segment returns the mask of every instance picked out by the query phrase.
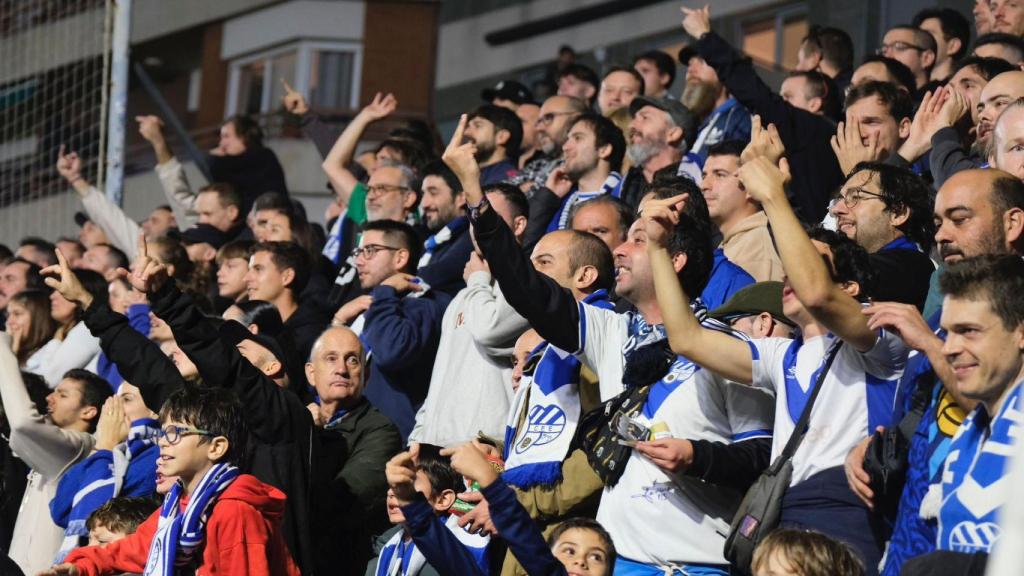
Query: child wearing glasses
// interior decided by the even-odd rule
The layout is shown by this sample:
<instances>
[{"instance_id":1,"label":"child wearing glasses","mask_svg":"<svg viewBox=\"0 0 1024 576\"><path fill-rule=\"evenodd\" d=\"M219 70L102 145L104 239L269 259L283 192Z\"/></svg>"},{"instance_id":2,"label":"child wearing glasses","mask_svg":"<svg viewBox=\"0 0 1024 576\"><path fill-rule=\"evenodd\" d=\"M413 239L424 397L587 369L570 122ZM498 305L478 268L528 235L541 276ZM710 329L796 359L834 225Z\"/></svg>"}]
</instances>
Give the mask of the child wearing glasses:
<instances>
[{"instance_id":1,"label":"child wearing glasses","mask_svg":"<svg viewBox=\"0 0 1024 576\"><path fill-rule=\"evenodd\" d=\"M142 524L135 533L104 547L89 546L75 550L60 564L43 573L47 575L96 575L128 572L170 576L183 568L193 568L196 574L300 575L280 532L286 497L281 491L239 471L236 466L244 457L248 431L240 404L231 392L219 389L201 389L188 386L170 396L160 412L161 429L159 442L158 473L165 477L177 476L178 480L164 498L163 505Z\"/></svg>"}]
</instances>

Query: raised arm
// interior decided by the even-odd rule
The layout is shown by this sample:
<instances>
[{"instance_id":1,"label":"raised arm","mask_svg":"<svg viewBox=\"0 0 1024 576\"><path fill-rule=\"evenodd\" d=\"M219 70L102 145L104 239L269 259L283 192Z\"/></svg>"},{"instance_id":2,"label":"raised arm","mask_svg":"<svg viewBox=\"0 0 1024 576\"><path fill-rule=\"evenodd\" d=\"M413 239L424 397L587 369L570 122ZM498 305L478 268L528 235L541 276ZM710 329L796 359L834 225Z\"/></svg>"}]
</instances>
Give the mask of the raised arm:
<instances>
[{"instance_id":1,"label":"raised arm","mask_svg":"<svg viewBox=\"0 0 1024 576\"><path fill-rule=\"evenodd\" d=\"M467 118L463 115L443 158L462 183L468 205L478 209L471 209L474 235L507 302L535 328L540 335L560 349L575 352L580 348L579 328L580 316L579 305L569 291L560 286L552 279L537 272L522 251L509 227L485 202L479 183L479 167L474 157L475 147L472 143L461 144Z\"/></svg>"},{"instance_id":2,"label":"raised arm","mask_svg":"<svg viewBox=\"0 0 1024 576\"><path fill-rule=\"evenodd\" d=\"M63 144L59 152L57 169L60 174L76 192L89 218L106 233L112 243L131 257L134 256L136 238L140 229L139 225L118 206L112 202L101 192L84 179L81 174L81 160L75 152L65 154Z\"/></svg>"},{"instance_id":3,"label":"raised arm","mask_svg":"<svg viewBox=\"0 0 1024 576\"><path fill-rule=\"evenodd\" d=\"M763 206L772 227L777 248L788 280L797 297L818 322L859 351L869 351L877 341L878 334L868 326L865 316L861 312L861 304L834 283L827 266L794 213L783 189L790 176L788 162L783 158L777 166L765 157L757 157L740 167L740 178L748 193Z\"/></svg>"},{"instance_id":4,"label":"raised arm","mask_svg":"<svg viewBox=\"0 0 1024 576\"><path fill-rule=\"evenodd\" d=\"M340 135L322 164L322 168L327 175L341 203L347 206L353 190L359 182L355 177L346 167L352 160L357 145L367 127L372 123L389 115L397 108L397 101L392 94L382 95L378 92L371 103L361 110Z\"/></svg>"},{"instance_id":5,"label":"raised arm","mask_svg":"<svg viewBox=\"0 0 1024 576\"><path fill-rule=\"evenodd\" d=\"M17 360L10 348L10 335L0 332L0 395L10 427L10 446L27 465L41 474L47 479L54 479L69 465L90 452L94 444L94 438L88 433L61 429L41 415L30 398L21 376Z\"/></svg>"},{"instance_id":6,"label":"raised arm","mask_svg":"<svg viewBox=\"0 0 1024 576\"><path fill-rule=\"evenodd\" d=\"M472 444L465 444L456 448L443 450L441 455L450 455L452 467L460 474L477 482L481 487L481 493L487 501L493 522L515 557L529 576L553 576L566 574L565 568L553 554L547 545L540 529L534 522L527 511L517 500L515 492L503 482L490 464Z\"/></svg>"},{"instance_id":7,"label":"raised arm","mask_svg":"<svg viewBox=\"0 0 1024 576\"><path fill-rule=\"evenodd\" d=\"M158 409L169 395L185 384L173 362L166 357L155 343L132 327L128 317L112 311L106 301L94 299L90 293L84 289L62 254L58 251L58 264L43 271L53 277L47 279L47 283L69 301L77 303L84 311L83 321L94 337L99 339L100 347L117 367L124 379L139 388L146 405Z\"/></svg>"},{"instance_id":8,"label":"raised arm","mask_svg":"<svg viewBox=\"0 0 1024 576\"><path fill-rule=\"evenodd\" d=\"M657 298L672 351L730 380L750 385L752 379L752 358L750 349L746 343L723 333L703 328L689 305L691 299L683 290L667 246L671 231L679 223L679 213L688 196L684 194L663 200L650 200L644 206L642 215L647 235L647 247L650 257Z\"/></svg>"}]
</instances>

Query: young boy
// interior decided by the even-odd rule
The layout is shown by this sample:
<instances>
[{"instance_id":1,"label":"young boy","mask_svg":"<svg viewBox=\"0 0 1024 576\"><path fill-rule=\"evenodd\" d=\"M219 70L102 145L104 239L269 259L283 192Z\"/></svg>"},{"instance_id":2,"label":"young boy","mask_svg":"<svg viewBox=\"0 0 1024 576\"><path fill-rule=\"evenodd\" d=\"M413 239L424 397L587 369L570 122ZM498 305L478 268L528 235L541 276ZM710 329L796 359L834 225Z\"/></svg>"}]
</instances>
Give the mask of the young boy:
<instances>
[{"instance_id":1,"label":"young boy","mask_svg":"<svg viewBox=\"0 0 1024 576\"><path fill-rule=\"evenodd\" d=\"M156 499L145 497L129 497L125 496L111 499L93 511L89 516L86 522L89 536L88 545L102 547L135 533L139 526L160 506Z\"/></svg>"},{"instance_id":2,"label":"young boy","mask_svg":"<svg viewBox=\"0 0 1024 576\"><path fill-rule=\"evenodd\" d=\"M489 506L491 517L498 531L529 576L561 576L569 574L580 576L606 576L611 574L616 561L616 552L610 536L601 525L590 519L578 518L565 521L553 531L547 542L527 512L518 502L512 489L499 479L499 475L477 447L470 443L453 449L441 450L441 456L451 456L451 466L458 473L477 482ZM450 536L438 532L428 533L429 526L420 521L424 504L421 500L408 500L402 507L409 527L418 545L423 539L422 552L442 573L463 574L486 574L486 571L472 571L452 544ZM409 484L412 473L410 453L402 453L388 464L389 481L395 479L394 485ZM402 500L403 496L396 489L396 495Z\"/></svg>"},{"instance_id":3,"label":"young boy","mask_svg":"<svg viewBox=\"0 0 1024 576\"><path fill-rule=\"evenodd\" d=\"M456 500L456 495L466 489L465 480L452 468L448 458L440 457L440 447L424 444L416 445L415 455L409 460L415 462L412 476L395 476L390 473L392 466L388 464L388 480L391 487L388 492L387 507L389 520L397 526L382 535L378 540L379 555L368 564L365 576L390 576L396 574L403 576L434 576L439 574L438 570L429 564L419 548L421 540L414 537L400 505L407 499L423 495L416 501L422 504L423 519L433 528L444 527L440 532L447 532L461 545L460 556L470 561L480 573L488 573L486 549L490 538L469 534L457 526L458 517L447 514Z\"/></svg>"},{"instance_id":4,"label":"young boy","mask_svg":"<svg viewBox=\"0 0 1024 576\"><path fill-rule=\"evenodd\" d=\"M166 496L162 507L140 526L137 532L105 547L85 547L72 552L64 563L51 568L45 575L94 576L124 572L169 575L184 566L195 567L195 574L268 575L300 576L279 530L286 498L282 492L241 472L233 465L244 458L248 431L240 404L231 392L221 389L200 389L189 386L171 395L161 410L162 431L157 471L166 477L177 476L178 481Z\"/></svg>"},{"instance_id":5,"label":"young boy","mask_svg":"<svg viewBox=\"0 0 1024 576\"><path fill-rule=\"evenodd\" d=\"M864 568L859 559L848 546L819 532L790 529L778 529L770 534L760 543L755 551L752 563L752 569L755 576L864 576Z\"/></svg>"}]
</instances>

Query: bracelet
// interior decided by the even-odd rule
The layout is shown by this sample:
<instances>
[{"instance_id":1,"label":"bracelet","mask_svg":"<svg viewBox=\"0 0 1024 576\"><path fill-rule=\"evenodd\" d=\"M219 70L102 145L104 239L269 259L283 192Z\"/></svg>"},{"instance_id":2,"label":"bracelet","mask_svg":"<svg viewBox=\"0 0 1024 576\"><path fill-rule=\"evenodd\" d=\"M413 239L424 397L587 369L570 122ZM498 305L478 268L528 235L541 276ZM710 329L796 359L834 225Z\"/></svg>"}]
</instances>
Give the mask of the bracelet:
<instances>
[{"instance_id":1,"label":"bracelet","mask_svg":"<svg viewBox=\"0 0 1024 576\"><path fill-rule=\"evenodd\" d=\"M79 175L69 181L69 185L73 185L78 181L85 181L85 179Z\"/></svg>"},{"instance_id":2,"label":"bracelet","mask_svg":"<svg viewBox=\"0 0 1024 576\"><path fill-rule=\"evenodd\" d=\"M490 206L488 201L486 195L482 195L480 202L474 205L467 205L471 220L475 220L479 218L482 210L485 206Z\"/></svg>"}]
</instances>

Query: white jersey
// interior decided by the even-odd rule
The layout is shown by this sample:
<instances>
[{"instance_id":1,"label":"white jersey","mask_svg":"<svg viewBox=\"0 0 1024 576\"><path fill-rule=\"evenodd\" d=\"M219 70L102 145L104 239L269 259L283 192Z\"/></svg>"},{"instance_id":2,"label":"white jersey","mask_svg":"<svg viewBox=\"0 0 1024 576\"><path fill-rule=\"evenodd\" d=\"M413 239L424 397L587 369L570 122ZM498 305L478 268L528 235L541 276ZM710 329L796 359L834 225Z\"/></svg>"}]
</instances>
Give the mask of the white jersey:
<instances>
[{"instance_id":1,"label":"white jersey","mask_svg":"<svg viewBox=\"0 0 1024 576\"><path fill-rule=\"evenodd\" d=\"M723 549L732 514L743 495L737 491L705 483L695 478L670 476L646 458L634 452L617 484L604 490L596 519L610 532L619 555L634 561L661 566L673 564L725 564ZM656 436L706 440L726 443L770 436L773 402L770 395L758 389L728 382L679 356L664 379L653 386L638 421L649 428ZM633 317L581 304L581 358L599 374L602 397L616 389L622 390L623 349L631 346L630 325Z\"/></svg>"},{"instance_id":2,"label":"white jersey","mask_svg":"<svg viewBox=\"0 0 1024 576\"><path fill-rule=\"evenodd\" d=\"M888 332L880 331L878 340L870 351L862 353L847 343L842 346L828 373L812 410L807 434L792 459L793 471L791 485L795 485L820 472L843 465L848 452L880 425L890 426L899 381L909 352L902 340ZM773 437L772 461L778 457L792 433L826 359L826 352L839 341L831 334L806 341L775 338L748 341L753 355L753 385L775 392L776 414Z\"/></svg>"}]
</instances>

